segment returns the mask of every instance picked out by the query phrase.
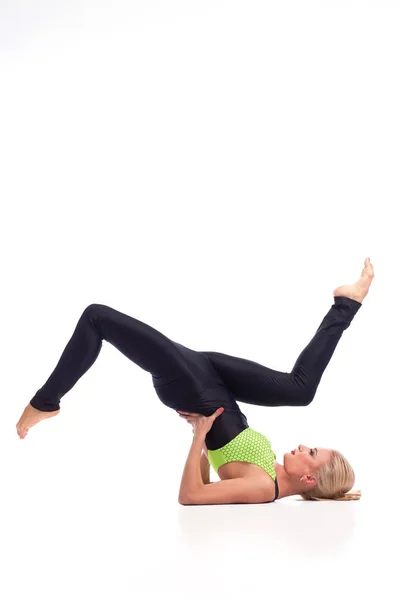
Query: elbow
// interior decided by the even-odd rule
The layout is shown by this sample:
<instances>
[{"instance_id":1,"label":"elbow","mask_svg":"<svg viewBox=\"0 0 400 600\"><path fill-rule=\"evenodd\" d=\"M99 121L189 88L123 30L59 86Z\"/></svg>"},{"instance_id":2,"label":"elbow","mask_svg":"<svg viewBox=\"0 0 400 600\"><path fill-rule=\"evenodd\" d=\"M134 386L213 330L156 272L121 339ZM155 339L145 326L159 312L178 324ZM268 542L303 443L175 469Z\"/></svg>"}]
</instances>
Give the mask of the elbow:
<instances>
[{"instance_id":1,"label":"elbow","mask_svg":"<svg viewBox=\"0 0 400 600\"><path fill-rule=\"evenodd\" d=\"M181 494L178 498L178 501L180 505L192 505L196 504L196 502L193 497L189 497L188 495L181 496Z\"/></svg>"},{"instance_id":2,"label":"elbow","mask_svg":"<svg viewBox=\"0 0 400 600\"><path fill-rule=\"evenodd\" d=\"M197 505L199 500L202 496L203 491L207 485L203 484L202 486L192 490L180 491L178 498L179 504L184 505Z\"/></svg>"},{"instance_id":3,"label":"elbow","mask_svg":"<svg viewBox=\"0 0 400 600\"><path fill-rule=\"evenodd\" d=\"M181 490L180 489L178 497L178 501L180 505L184 505L188 504L188 501L187 494L186 494Z\"/></svg>"}]
</instances>

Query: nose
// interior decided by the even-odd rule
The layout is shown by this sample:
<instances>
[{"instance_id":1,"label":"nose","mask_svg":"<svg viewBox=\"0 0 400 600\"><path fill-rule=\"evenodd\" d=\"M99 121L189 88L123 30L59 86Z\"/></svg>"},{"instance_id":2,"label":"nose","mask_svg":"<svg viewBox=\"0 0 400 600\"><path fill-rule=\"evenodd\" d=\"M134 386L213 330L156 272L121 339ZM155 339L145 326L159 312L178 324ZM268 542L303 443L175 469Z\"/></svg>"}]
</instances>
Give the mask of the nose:
<instances>
[{"instance_id":1,"label":"nose","mask_svg":"<svg viewBox=\"0 0 400 600\"><path fill-rule=\"evenodd\" d=\"M305 447L302 445L300 445L296 448L300 451L303 452Z\"/></svg>"}]
</instances>

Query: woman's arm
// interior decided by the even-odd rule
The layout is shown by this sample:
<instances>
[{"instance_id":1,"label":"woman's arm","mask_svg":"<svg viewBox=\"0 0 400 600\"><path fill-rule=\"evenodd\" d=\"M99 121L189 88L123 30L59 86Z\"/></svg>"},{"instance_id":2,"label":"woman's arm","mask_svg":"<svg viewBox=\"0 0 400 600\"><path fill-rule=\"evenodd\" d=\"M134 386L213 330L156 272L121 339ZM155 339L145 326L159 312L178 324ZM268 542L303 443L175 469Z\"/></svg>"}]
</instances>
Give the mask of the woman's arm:
<instances>
[{"instance_id":1,"label":"woman's arm","mask_svg":"<svg viewBox=\"0 0 400 600\"><path fill-rule=\"evenodd\" d=\"M205 443L205 442L204 440L203 447L203 451L208 458L208 449Z\"/></svg>"},{"instance_id":2,"label":"woman's arm","mask_svg":"<svg viewBox=\"0 0 400 600\"><path fill-rule=\"evenodd\" d=\"M204 447L202 455L201 453L200 466L202 478L204 484L209 484L210 482L210 465L207 456L204 452Z\"/></svg>"},{"instance_id":3,"label":"woman's arm","mask_svg":"<svg viewBox=\"0 0 400 600\"><path fill-rule=\"evenodd\" d=\"M269 502L273 500L275 492L275 485L272 479L264 476L245 478L237 478L206 484L202 478L201 461L205 461L205 454L202 454L202 445L205 437L199 434L194 436L191 448L186 462L181 484L179 496L179 503L185 505L222 504L247 503L256 503Z\"/></svg>"},{"instance_id":4,"label":"woman's arm","mask_svg":"<svg viewBox=\"0 0 400 600\"><path fill-rule=\"evenodd\" d=\"M199 435L194 435L192 443L187 460L186 460L179 493L179 502L184 502L188 497L202 489L205 485L203 481L200 464L202 449L205 439L205 434L197 434Z\"/></svg>"}]
</instances>

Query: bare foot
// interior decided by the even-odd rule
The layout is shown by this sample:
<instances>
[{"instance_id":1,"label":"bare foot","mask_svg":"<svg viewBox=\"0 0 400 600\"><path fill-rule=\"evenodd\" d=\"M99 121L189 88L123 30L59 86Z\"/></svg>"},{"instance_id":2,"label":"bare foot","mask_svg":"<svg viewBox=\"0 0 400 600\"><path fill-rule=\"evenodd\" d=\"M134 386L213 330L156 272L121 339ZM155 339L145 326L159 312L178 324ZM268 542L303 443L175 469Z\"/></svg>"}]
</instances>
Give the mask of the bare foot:
<instances>
[{"instance_id":1,"label":"bare foot","mask_svg":"<svg viewBox=\"0 0 400 600\"><path fill-rule=\"evenodd\" d=\"M20 439L24 438L28 432L29 428L35 425L39 422L43 420L57 415L60 411L60 409L56 411L48 412L41 411L35 408L29 403L24 410L20 419L16 426L18 435L19 435Z\"/></svg>"},{"instance_id":2,"label":"bare foot","mask_svg":"<svg viewBox=\"0 0 400 600\"><path fill-rule=\"evenodd\" d=\"M352 299L357 301L361 303L365 297L368 293L370 286L374 277L374 269L372 264L369 258L366 258L364 264L365 266L362 272L360 279L355 283L351 285L344 285L339 287L334 290L333 295L336 296L344 296Z\"/></svg>"}]
</instances>

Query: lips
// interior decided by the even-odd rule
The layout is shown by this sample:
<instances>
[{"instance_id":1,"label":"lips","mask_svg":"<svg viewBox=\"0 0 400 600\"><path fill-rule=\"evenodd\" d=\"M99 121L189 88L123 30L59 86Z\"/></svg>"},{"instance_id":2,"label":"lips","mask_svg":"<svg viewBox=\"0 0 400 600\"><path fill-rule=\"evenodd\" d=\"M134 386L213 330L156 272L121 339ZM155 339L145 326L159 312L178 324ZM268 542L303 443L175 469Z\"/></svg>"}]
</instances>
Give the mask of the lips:
<instances>
[{"instance_id":1,"label":"lips","mask_svg":"<svg viewBox=\"0 0 400 600\"><path fill-rule=\"evenodd\" d=\"M291 452L294 456L295 454L295 450L292 450Z\"/></svg>"}]
</instances>

